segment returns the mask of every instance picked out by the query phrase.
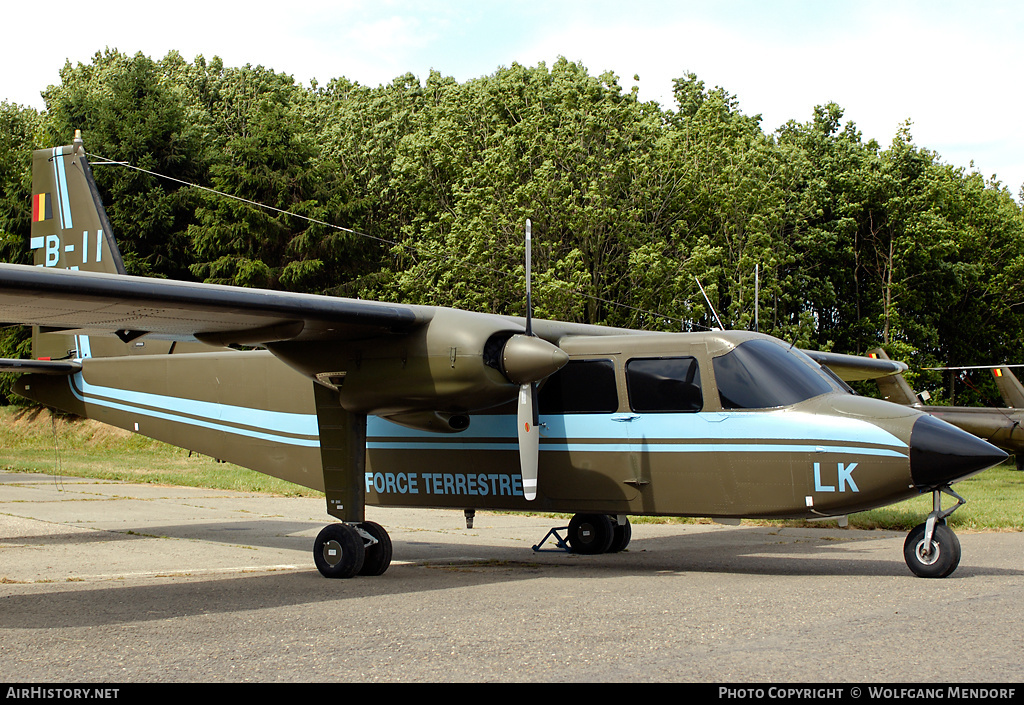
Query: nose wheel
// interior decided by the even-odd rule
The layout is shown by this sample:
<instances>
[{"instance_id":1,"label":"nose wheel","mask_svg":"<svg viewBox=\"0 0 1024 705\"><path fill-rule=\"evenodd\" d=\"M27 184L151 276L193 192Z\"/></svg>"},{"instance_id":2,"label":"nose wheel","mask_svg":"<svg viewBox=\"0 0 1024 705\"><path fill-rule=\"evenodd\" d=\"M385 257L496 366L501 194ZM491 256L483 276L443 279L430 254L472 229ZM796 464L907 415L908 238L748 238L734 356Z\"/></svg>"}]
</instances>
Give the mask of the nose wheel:
<instances>
[{"instance_id":1,"label":"nose wheel","mask_svg":"<svg viewBox=\"0 0 1024 705\"><path fill-rule=\"evenodd\" d=\"M945 519L966 501L948 487L933 490L933 510L929 515L925 522L915 527L908 535L904 545L904 555L907 565L916 576L930 578L943 578L953 573L960 563L961 549L959 541L954 533L946 524ZM941 493L946 493L958 500L956 505L946 510L941 509Z\"/></svg>"}]
</instances>

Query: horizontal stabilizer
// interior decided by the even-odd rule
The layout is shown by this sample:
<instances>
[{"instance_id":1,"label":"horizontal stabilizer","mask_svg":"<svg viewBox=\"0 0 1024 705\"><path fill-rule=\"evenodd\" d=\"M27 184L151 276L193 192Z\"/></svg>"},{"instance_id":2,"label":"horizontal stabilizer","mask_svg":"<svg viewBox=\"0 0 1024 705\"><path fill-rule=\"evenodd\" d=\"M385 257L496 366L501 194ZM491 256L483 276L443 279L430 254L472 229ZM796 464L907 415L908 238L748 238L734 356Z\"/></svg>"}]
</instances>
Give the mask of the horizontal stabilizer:
<instances>
[{"instance_id":1,"label":"horizontal stabilizer","mask_svg":"<svg viewBox=\"0 0 1024 705\"><path fill-rule=\"evenodd\" d=\"M67 360L63 361L12 359L0 358L0 372L10 372L55 375L67 375L74 374L81 370L81 363Z\"/></svg>"}]
</instances>

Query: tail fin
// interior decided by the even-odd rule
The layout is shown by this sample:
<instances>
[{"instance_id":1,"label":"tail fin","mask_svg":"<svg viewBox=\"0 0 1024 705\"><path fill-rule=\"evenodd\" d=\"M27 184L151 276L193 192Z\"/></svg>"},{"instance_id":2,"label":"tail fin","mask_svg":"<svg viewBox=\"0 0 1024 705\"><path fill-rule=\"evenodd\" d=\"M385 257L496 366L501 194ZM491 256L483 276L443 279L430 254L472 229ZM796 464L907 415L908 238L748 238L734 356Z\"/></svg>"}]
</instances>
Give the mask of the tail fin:
<instances>
[{"instance_id":1,"label":"tail fin","mask_svg":"<svg viewBox=\"0 0 1024 705\"><path fill-rule=\"evenodd\" d=\"M76 131L74 144L50 149L36 150L33 155L33 197L30 247L34 252L34 262L37 266L125 275L125 268L86 156L80 132ZM168 344L147 345L141 342L124 343L117 339L70 335L55 329L35 327L33 331L33 358L47 360L168 352Z\"/></svg>"},{"instance_id":2,"label":"tail fin","mask_svg":"<svg viewBox=\"0 0 1024 705\"><path fill-rule=\"evenodd\" d=\"M997 386L1004 401L1008 407L1020 409L1024 407L1024 386L1012 372L1009 367L999 367L992 370Z\"/></svg>"},{"instance_id":3,"label":"tail fin","mask_svg":"<svg viewBox=\"0 0 1024 705\"><path fill-rule=\"evenodd\" d=\"M883 397L890 402L906 405L920 404L919 398L900 373L879 378L875 380ZM879 347L867 353L871 358L888 360L886 353Z\"/></svg>"},{"instance_id":4,"label":"tail fin","mask_svg":"<svg viewBox=\"0 0 1024 705\"><path fill-rule=\"evenodd\" d=\"M125 269L86 157L80 132L76 131L76 135L73 145L35 151L33 157L33 201L31 235L31 244L37 266L125 274Z\"/></svg>"}]
</instances>

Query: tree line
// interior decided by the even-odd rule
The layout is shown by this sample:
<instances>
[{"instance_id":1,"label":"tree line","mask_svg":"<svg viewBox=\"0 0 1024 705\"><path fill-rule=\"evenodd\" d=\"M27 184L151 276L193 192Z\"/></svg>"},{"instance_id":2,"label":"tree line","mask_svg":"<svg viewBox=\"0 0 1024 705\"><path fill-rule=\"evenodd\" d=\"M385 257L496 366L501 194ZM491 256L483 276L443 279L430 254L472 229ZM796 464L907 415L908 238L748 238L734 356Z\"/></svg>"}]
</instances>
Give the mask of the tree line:
<instances>
[{"instance_id":1,"label":"tree line","mask_svg":"<svg viewBox=\"0 0 1024 705\"><path fill-rule=\"evenodd\" d=\"M655 330L701 330L717 325L698 282L727 328L758 328L803 347L858 354L880 345L912 367L1021 361L1024 342L1024 217L1010 190L997 181L943 162L938 154L914 143L909 122L885 146L864 138L838 104L817 105L805 121L792 120L770 133L723 88L709 88L693 73L675 79L673 107L642 101L610 72L597 76L568 59L530 67L515 64L463 83L433 71L424 81L410 73L373 88L342 78L307 86L264 66L227 67L218 58L186 60L173 51L161 60L106 49L86 64L65 64L58 84L44 90L45 112L0 102L0 260L28 263L32 149L67 144L79 128L129 274L524 314L523 224L532 219L535 316ZM0 331L0 356L27 355L25 332L11 327ZM921 372L910 380L948 398L951 380ZM108 158L137 168L98 164Z\"/></svg>"}]
</instances>

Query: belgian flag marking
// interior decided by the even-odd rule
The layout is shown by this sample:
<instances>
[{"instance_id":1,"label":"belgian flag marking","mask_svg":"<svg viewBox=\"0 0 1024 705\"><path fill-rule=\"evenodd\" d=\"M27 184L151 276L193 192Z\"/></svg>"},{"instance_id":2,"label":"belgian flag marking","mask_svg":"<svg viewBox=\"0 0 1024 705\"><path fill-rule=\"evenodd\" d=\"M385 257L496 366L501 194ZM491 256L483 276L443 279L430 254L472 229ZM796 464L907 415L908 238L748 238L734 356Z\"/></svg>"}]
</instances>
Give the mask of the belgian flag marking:
<instances>
[{"instance_id":1,"label":"belgian flag marking","mask_svg":"<svg viewBox=\"0 0 1024 705\"><path fill-rule=\"evenodd\" d=\"M42 193L33 195L33 211L32 222L40 222L51 219L53 215L51 194L47 193Z\"/></svg>"}]
</instances>

